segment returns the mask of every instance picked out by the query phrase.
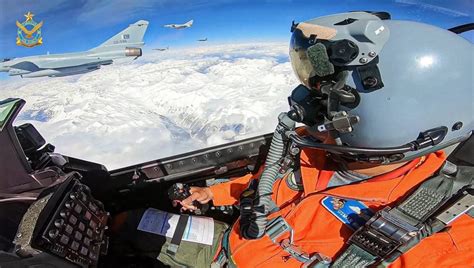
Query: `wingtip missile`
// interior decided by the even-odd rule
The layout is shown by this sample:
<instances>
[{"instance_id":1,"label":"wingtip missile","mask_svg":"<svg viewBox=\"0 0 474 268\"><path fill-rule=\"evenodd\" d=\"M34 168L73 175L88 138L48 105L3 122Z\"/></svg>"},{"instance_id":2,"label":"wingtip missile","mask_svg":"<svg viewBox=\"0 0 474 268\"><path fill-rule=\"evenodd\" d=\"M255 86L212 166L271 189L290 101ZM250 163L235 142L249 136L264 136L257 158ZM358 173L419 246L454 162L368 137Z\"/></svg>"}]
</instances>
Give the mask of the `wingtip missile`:
<instances>
[{"instance_id":1,"label":"wingtip missile","mask_svg":"<svg viewBox=\"0 0 474 268\"><path fill-rule=\"evenodd\" d=\"M132 24L131 25L141 26L148 25L149 25L149 21L144 20L140 20Z\"/></svg>"}]
</instances>

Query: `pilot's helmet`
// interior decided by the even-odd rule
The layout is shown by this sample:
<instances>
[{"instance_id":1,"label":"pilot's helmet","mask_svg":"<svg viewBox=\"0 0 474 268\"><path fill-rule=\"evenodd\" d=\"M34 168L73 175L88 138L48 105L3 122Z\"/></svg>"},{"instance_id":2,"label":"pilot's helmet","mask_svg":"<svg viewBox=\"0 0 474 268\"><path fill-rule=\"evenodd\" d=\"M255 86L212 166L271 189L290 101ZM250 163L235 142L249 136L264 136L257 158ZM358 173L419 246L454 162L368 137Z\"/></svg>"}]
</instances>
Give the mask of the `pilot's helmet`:
<instances>
[{"instance_id":1,"label":"pilot's helmet","mask_svg":"<svg viewBox=\"0 0 474 268\"><path fill-rule=\"evenodd\" d=\"M294 90L290 99L290 103L302 122L322 132L327 131L333 134L342 149L339 153L361 160L380 155L378 159L385 163L404 161L438 150L468 138L474 129L473 58L474 53L472 43L453 32L423 23L390 19L389 13L352 12L318 18L292 25L292 35L290 43L290 58L295 73L303 85ZM393 148L393 155L382 154L383 150L373 154L368 150L345 150L351 148Z\"/></svg>"}]
</instances>

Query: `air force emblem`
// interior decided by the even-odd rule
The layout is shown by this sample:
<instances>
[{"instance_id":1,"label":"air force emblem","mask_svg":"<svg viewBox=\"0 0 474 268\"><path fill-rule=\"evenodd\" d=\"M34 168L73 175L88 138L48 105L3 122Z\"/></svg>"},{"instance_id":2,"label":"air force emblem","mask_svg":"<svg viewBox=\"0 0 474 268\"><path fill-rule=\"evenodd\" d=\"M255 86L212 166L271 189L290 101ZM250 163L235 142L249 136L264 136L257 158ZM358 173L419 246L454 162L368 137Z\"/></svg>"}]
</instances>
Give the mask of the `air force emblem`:
<instances>
[{"instance_id":1,"label":"air force emblem","mask_svg":"<svg viewBox=\"0 0 474 268\"><path fill-rule=\"evenodd\" d=\"M33 20L34 13L29 12L24 15L27 19L21 23L16 20L16 26L18 27L17 34L16 44L19 46L29 47L30 48L39 45L43 44L41 33L41 27L44 25L42 20L39 24Z\"/></svg>"}]
</instances>

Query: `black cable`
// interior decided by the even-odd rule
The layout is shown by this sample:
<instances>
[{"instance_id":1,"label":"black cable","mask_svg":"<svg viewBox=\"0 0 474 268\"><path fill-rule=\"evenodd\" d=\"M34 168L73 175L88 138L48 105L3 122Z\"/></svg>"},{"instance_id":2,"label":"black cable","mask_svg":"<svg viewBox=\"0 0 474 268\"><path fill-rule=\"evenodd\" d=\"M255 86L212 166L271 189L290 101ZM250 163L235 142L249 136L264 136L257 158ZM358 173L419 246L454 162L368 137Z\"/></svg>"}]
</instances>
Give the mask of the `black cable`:
<instances>
[{"instance_id":1,"label":"black cable","mask_svg":"<svg viewBox=\"0 0 474 268\"><path fill-rule=\"evenodd\" d=\"M454 33L459 34L469 31L474 30L474 23L469 23L465 24L453 27L449 29L448 30Z\"/></svg>"},{"instance_id":2,"label":"black cable","mask_svg":"<svg viewBox=\"0 0 474 268\"><path fill-rule=\"evenodd\" d=\"M394 147L378 148L356 147L352 147L336 145L320 143L321 142L315 142L308 139L304 139L300 137L296 134L290 134L290 139L294 142L299 146L320 149L336 153L358 154L371 155L386 155L401 154L412 151L417 149L410 143L400 146Z\"/></svg>"}]
</instances>

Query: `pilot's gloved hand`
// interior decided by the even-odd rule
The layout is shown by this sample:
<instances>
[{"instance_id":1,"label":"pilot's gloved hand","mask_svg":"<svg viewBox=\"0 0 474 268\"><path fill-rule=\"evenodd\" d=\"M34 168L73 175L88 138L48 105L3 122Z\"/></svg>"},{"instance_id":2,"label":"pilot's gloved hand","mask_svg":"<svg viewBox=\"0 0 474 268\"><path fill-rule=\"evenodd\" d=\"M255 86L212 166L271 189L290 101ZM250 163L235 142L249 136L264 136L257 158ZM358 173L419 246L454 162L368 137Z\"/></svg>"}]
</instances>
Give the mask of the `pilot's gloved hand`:
<instances>
[{"instance_id":1,"label":"pilot's gloved hand","mask_svg":"<svg viewBox=\"0 0 474 268\"><path fill-rule=\"evenodd\" d=\"M209 201L213 199L213 194L209 187L190 187L190 191L191 195L185 199L181 201L176 201L182 206L182 210L186 211L187 210L193 211L197 209L197 207L193 205L194 200L200 202L198 203L205 204L209 202Z\"/></svg>"}]
</instances>

